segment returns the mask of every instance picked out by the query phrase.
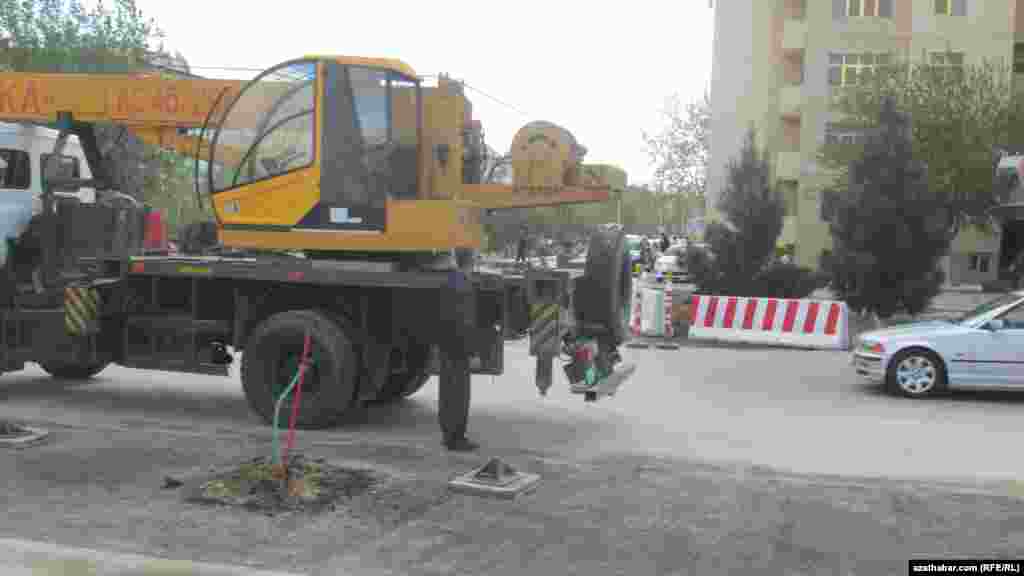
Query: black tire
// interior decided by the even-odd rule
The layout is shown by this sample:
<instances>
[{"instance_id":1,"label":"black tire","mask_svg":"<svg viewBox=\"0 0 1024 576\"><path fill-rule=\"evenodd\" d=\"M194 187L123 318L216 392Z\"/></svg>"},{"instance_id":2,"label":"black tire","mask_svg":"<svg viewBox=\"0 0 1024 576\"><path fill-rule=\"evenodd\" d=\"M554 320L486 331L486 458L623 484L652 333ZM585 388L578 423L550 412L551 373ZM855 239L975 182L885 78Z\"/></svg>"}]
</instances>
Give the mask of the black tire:
<instances>
[{"instance_id":1,"label":"black tire","mask_svg":"<svg viewBox=\"0 0 1024 576\"><path fill-rule=\"evenodd\" d=\"M912 348L898 352L891 360L886 371L886 390L891 393L911 398L923 398L938 395L945 392L947 388L947 376L945 366L941 359L932 351L921 348ZM901 366L919 364L922 377L918 382L911 382L905 379L901 381L900 374ZM931 379L930 385L921 383L927 378Z\"/></svg>"},{"instance_id":2,"label":"black tire","mask_svg":"<svg viewBox=\"0 0 1024 576\"><path fill-rule=\"evenodd\" d=\"M290 364L296 356L301 355L305 334L309 330L315 365L306 373L296 427L306 429L324 428L334 425L355 403L358 389L357 382L358 361L351 342L337 322L324 313L308 310L278 313L264 320L249 337L243 356L241 373L243 388L250 407L268 424L273 424L276 389L282 392L293 376ZM285 425L290 414L291 399L283 403L280 418Z\"/></svg>"},{"instance_id":3,"label":"black tire","mask_svg":"<svg viewBox=\"0 0 1024 576\"><path fill-rule=\"evenodd\" d=\"M72 364L56 362L43 362L39 364L47 373L56 378L72 380L86 380L95 376L109 366L109 362L103 362L92 364Z\"/></svg>"},{"instance_id":4,"label":"black tire","mask_svg":"<svg viewBox=\"0 0 1024 576\"><path fill-rule=\"evenodd\" d=\"M417 345L410 345L406 360L407 370L391 374L389 380L373 401L375 403L392 403L410 397L421 389L429 379L428 366L430 351L429 346Z\"/></svg>"},{"instance_id":5,"label":"black tire","mask_svg":"<svg viewBox=\"0 0 1024 576\"><path fill-rule=\"evenodd\" d=\"M632 287L632 277L629 260L625 252L625 237L621 231L600 230L592 235L588 250L584 274L585 281L579 285L575 299L578 317L590 324L602 325L612 340L613 346L628 340L628 309Z\"/></svg>"}]
</instances>

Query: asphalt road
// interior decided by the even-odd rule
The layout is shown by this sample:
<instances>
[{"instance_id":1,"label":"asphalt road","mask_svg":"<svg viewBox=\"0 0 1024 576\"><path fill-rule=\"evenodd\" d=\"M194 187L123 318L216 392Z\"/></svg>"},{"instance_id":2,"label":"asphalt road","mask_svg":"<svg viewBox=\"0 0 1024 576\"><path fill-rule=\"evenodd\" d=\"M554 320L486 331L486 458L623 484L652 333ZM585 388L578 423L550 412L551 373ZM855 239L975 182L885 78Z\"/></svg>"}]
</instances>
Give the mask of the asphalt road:
<instances>
[{"instance_id":1,"label":"asphalt road","mask_svg":"<svg viewBox=\"0 0 1024 576\"><path fill-rule=\"evenodd\" d=\"M1024 462L1006 448L1015 445L1021 431L1024 393L964 393L932 400L911 400L887 396L877 387L863 382L851 371L845 352L707 348L684 348L680 350L624 350L625 361L637 363L637 373L614 397L589 404L568 392L561 373L556 370L556 385L542 398L532 384L533 367L523 341L508 344L505 376L475 376L470 433L483 444L482 452L520 450L576 459L623 453L723 462L744 462L798 472L882 477L975 480L1024 479ZM33 367L23 372L4 375L0 381L0 416L64 423L186 428L202 433L225 431L267 431L248 410L237 379L110 368L87 386L55 382ZM401 406L369 408L335 430L305 433L308 437L362 441L406 442L431 446L440 440L436 422L436 380L432 380L420 393Z\"/></svg>"},{"instance_id":2,"label":"asphalt road","mask_svg":"<svg viewBox=\"0 0 1024 576\"><path fill-rule=\"evenodd\" d=\"M222 465L268 450L268 430L249 413L238 380L111 368L89 385L53 381L36 368L0 377L0 417L39 423L55 431L51 443L17 452L0 451L0 468L7 471L0 536L299 572L375 574L521 574L525 573L738 574L903 574L909 556L1024 556L1024 517L1018 516L1024 467L1011 448L1019 434L1024 394L961 394L932 401L895 399L860 381L849 368L846 353L685 347L679 351L625 350L626 360L638 363L637 375L616 396L591 405L568 393L560 379L545 399L536 395L525 341L508 344L505 376L475 378L471 433L484 447L478 455L448 455L439 448L435 382L406 403L359 412L339 429L299 433L300 448L325 458L365 462L394 474L406 495L383 507L313 519L272 519L187 505L160 487L164 475ZM543 476L542 488L519 503L505 504L444 494L444 480L494 454Z\"/></svg>"}]
</instances>

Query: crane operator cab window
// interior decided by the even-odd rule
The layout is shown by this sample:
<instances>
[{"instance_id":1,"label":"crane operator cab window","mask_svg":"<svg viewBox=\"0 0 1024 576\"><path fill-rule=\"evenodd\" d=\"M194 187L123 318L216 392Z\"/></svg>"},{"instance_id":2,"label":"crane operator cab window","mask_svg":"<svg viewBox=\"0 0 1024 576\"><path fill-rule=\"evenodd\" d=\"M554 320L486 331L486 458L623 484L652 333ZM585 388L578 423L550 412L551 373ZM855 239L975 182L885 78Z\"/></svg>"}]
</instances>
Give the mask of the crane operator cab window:
<instances>
[{"instance_id":1,"label":"crane operator cab window","mask_svg":"<svg viewBox=\"0 0 1024 576\"><path fill-rule=\"evenodd\" d=\"M417 185L417 149L420 120L420 94L418 81L389 70L341 63L331 60L304 60L284 64L262 74L244 88L217 123L210 154L210 190L217 193L310 167L319 155L319 197L291 229L325 229L382 232L385 226L385 207L387 198L415 198Z\"/></svg>"},{"instance_id":2,"label":"crane operator cab window","mask_svg":"<svg viewBox=\"0 0 1024 576\"><path fill-rule=\"evenodd\" d=\"M329 228L383 231L385 224L385 203L388 198L403 199L416 197L416 185L419 85L416 80L388 70L329 62L325 64L321 181L322 225Z\"/></svg>"},{"instance_id":3,"label":"crane operator cab window","mask_svg":"<svg viewBox=\"0 0 1024 576\"><path fill-rule=\"evenodd\" d=\"M215 194L287 174L312 166L315 159L316 135L316 62L301 61L281 65L262 74L247 85L217 121L210 147L209 166L209 188Z\"/></svg>"}]
</instances>

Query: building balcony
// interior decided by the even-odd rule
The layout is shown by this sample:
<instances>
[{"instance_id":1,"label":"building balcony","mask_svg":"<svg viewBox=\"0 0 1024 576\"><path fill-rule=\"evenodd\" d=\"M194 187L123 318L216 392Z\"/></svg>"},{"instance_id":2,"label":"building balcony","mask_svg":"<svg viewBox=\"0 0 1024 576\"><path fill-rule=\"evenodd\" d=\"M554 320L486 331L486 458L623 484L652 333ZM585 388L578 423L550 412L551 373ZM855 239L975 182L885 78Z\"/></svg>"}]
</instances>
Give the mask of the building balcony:
<instances>
[{"instance_id":1,"label":"building balcony","mask_svg":"<svg viewBox=\"0 0 1024 576\"><path fill-rule=\"evenodd\" d=\"M782 117L789 119L794 119L799 118L801 111L802 97L803 97L801 85L783 85L780 90L779 97L779 112Z\"/></svg>"},{"instance_id":2,"label":"building balcony","mask_svg":"<svg viewBox=\"0 0 1024 576\"><path fill-rule=\"evenodd\" d=\"M800 151L781 151L777 153L775 167L775 180L799 180L801 173L801 168L802 160Z\"/></svg>"},{"instance_id":3,"label":"building balcony","mask_svg":"<svg viewBox=\"0 0 1024 576\"><path fill-rule=\"evenodd\" d=\"M783 50L790 51L804 50L806 48L807 28L807 24L806 20L800 19L786 19L784 23L782 41L782 46Z\"/></svg>"}]
</instances>

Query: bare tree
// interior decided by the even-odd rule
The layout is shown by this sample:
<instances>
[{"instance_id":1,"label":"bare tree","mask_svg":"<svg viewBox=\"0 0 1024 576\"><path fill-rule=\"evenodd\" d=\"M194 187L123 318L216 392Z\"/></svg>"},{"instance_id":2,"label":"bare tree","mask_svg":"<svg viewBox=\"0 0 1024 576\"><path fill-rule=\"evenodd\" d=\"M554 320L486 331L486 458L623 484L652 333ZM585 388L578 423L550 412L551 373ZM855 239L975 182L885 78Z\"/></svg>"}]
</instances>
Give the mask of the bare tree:
<instances>
[{"instance_id":1,"label":"bare tree","mask_svg":"<svg viewBox=\"0 0 1024 576\"><path fill-rule=\"evenodd\" d=\"M704 195L710 151L710 97L706 92L701 99L684 105L677 94L668 97L661 112L663 124L659 131L652 133L643 132L643 138L651 163L655 168L653 186L675 200L675 216L680 219L686 211L681 208L681 204L690 205L690 200Z\"/></svg>"}]
</instances>

